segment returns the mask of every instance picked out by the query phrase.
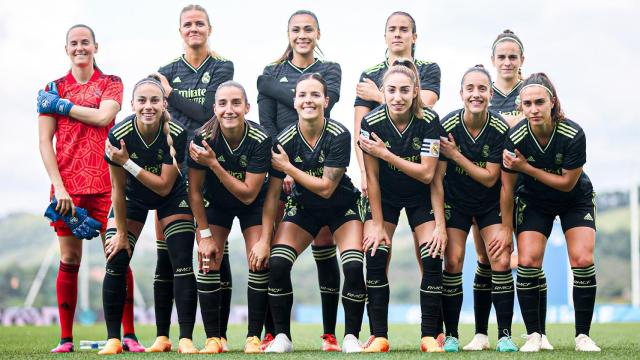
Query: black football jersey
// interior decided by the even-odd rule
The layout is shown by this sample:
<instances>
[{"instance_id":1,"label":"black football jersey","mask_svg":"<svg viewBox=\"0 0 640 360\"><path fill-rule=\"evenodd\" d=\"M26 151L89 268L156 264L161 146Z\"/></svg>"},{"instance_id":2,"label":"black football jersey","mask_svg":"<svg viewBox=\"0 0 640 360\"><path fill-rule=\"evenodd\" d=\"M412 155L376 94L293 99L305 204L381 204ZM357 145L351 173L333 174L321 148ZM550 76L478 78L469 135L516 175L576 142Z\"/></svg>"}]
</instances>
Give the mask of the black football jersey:
<instances>
[{"instance_id":1,"label":"black football jersey","mask_svg":"<svg viewBox=\"0 0 640 360\"><path fill-rule=\"evenodd\" d=\"M584 132L577 123L566 118L555 125L550 140L545 146L541 146L534 135L527 119L523 119L509 131L505 144L506 149L513 152L517 149L532 166L553 174L562 175L562 169L570 170L582 167L586 162L586 140ZM517 195L531 203L536 204L546 211L553 213L564 209L579 200L592 197L593 188L589 178L583 170L575 187L569 192L563 192L550 187L525 174L519 174L521 184L518 188ZM509 173L514 171L502 168Z\"/></svg>"},{"instance_id":2,"label":"black football jersey","mask_svg":"<svg viewBox=\"0 0 640 360\"><path fill-rule=\"evenodd\" d=\"M271 149L272 143L270 137L260 125L248 120L245 123L245 131L241 143L232 150L220 130L215 140L211 138L211 132L200 132L195 134L194 143L200 146L203 139L207 141L214 152L220 165L231 175L243 182L247 173L267 173L270 167ZM189 167L206 171L204 186L204 197L215 206L227 208L238 208L246 206L230 192L226 188L215 174L205 166L199 164L189 157L188 162ZM264 184L255 202L249 206L263 205L266 187Z\"/></svg>"},{"instance_id":3,"label":"black football jersey","mask_svg":"<svg viewBox=\"0 0 640 360\"><path fill-rule=\"evenodd\" d=\"M421 156L439 157L440 136L444 134L440 125L438 116L432 109L424 108L423 120L413 116L403 132L399 131L390 118L386 105L380 105L362 118L360 137L370 138L370 133L375 133L392 153L406 160L417 163L421 163ZM430 203L430 186L403 173L393 165L378 158L379 164L379 179L383 203L399 207L412 207Z\"/></svg>"},{"instance_id":4,"label":"black football jersey","mask_svg":"<svg viewBox=\"0 0 640 360\"><path fill-rule=\"evenodd\" d=\"M124 140L130 159L142 168L156 175L160 175L164 164L173 165L167 138L163 131L163 125L159 127L158 132L151 144L145 144L136 125L136 115L131 115L114 126L109 132L108 139L114 147L121 148L120 140ZM152 209L161 205L165 198L157 194L147 187L127 171L126 197ZM176 153L175 157L178 164L184 161L187 136L183 125L173 120L169 122L170 133ZM179 175L176 180L171 191L166 198L186 192L186 185L183 177ZM105 153L104 159L111 165L120 166L109 159Z\"/></svg>"},{"instance_id":5,"label":"black football jersey","mask_svg":"<svg viewBox=\"0 0 640 360\"><path fill-rule=\"evenodd\" d=\"M213 116L213 107L215 100L215 92L220 84L233 79L234 71L234 66L232 62L224 58L208 56L198 68L191 66L182 55L161 68L157 71L165 76L173 89L168 97L168 110L173 119L184 125L188 131L188 140L192 139L196 129L200 127Z\"/></svg>"},{"instance_id":6,"label":"black football jersey","mask_svg":"<svg viewBox=\"0 0 640 360\"><path fill-rule=\"evenodd\" d=\"M293 123L297 122L298 118L297 112L293 106L293 99L295 95L295 86L298 80L302 75L310 73L319 73L327 83L327 95L336 103L339 99L342 73L340 65L338 63L317 59L314 63L304 69L297 67L287 60L282 62L270 64L264 68L263 75L271 77L279 83L280 87L274 90L278 92L290 92L290 103L286 103L277 100L279 95L260 92L258 96L259 112L260 123L274 139L279 134L288 126ZM329 113L325 113L325 117L329 117Z\"/></svg>"},{"instance_id":7,"label":"black football jersey","mask_svg":"<svg viewBox=\"0 0 640 360\"><path fill-rule=\"evenodd\" d=\"M519 81L514 88L506 94L502 92L492 83L493 95L491 99L489 109L498 113L504 116L519 116L522 112L518 110L520 101L519 94L520 90L523 84L523 81Z\"/></svg>"},{"instance_id":8,"label":"black football jersey","mask_svg":"<svg viewBox=\"0 0 640 360\"><path fill-rule=\"evenodd\" d=\"M474 138L464 124L464 108L452 112L442 119L441 124L448 136L452 135L461 154L476 165L486 169L487 163L494 163L501 164L505 138L509 129L508 125L500 115L492 111L488 112L486 122L478 135ZM499 179L492 187L488 188L476 181L460 166L450 159L446 158L447 164L446 175L444 179L445 201L461 211L473 214L481 213L499 204L499 199L501 183Z\"/></svg>"},{"instance_id":9,"label":"black football jersey","mask_svg":"<svg viewBox=\"0 0 640 360\"><path fill-rule=\"evenodd\" d=\"M440 81L441 73L440 68L437 63L420 60L416 60L415 63L420 77L421 89L433 91L439 98L440 90ZM366 77L371 80L380 88L382 85L383 78L385 73L390 66L386 60L364 71L360 77L359 82L363 82ZM356 97L354 106L364 106L370 109L373 109L381 104L374 101L369 101Z\"/></svg>"},{"instance_id":10,"label":"black football jersey","mask_svg":"<svg viewBox=\"0 0 640 360\"><path fill-rule=\"evenodd\" d=\"M291 163L297 168L315 177L323 177L324 166L334 168L347 168L350 162L351 144L351 137L349 131L340 123L331 119L326 119L322 134L314 147L308 144L300 131L298 123L291 124L277 137L277 141L283 148L287 154ZM298 184L293 188L292 195L297 203L307 208L328 208L352 205L358 191L353 185L349 177L345 173L330 199L325 199ZM285 174L272 168L269 175L279 178L284 178Z\"/></svg>"}]
</instances>

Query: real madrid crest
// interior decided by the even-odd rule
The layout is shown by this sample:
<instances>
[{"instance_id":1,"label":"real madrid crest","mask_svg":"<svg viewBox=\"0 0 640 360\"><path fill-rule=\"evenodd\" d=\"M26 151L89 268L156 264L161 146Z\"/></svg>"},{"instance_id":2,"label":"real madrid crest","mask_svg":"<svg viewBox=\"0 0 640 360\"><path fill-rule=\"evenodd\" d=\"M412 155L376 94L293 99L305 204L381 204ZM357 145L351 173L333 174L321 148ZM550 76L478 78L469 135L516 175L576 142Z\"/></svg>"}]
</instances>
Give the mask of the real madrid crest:
<instances>
[{"instance_id":1,"label":"real madrid crest","mask_svg":"<svg viewBox=\"0 0 640 360\"><path fill-rule=\"evenodd\" d=\"M242 167L246 167L248 163L248 161L246 155L241 155L239 161L240 166Z\"/></svg>"},{"instance_id":2,"label":"real madrid crest","mask_svg":"<svg viewBox=\"0 0 640 360\"><path fill-rule=\"evenodd\" d=\"M489 150L490 150L488 145L484 145L482 148L482 156L485 157L485 158L489 156Z\"/></svg>"},{"instance_id":3,"label":"real madrid crest","mask_svg":"<svg viewBox=\"0 0 640 360\"><path fill-rule=\"evenodd\" d=\"M157 158L158 160L162 160L163 158L163 150L161 149L158 150Z\"/></svg>"},{"instance_id":4,"label":"real madrid crest","mask_svg":"<svg viewBox=\"0 0 640 360\"><path fill-rule=\"evenodd\" d=\"M325 156L323 151L321 148L318 160L319 163L323 163L325 160Z\"/></svg>"},{"instance_id":5,"label":"real madrid crest","mask_svg":"<svg viewBox=\"0 0 640 360\"><path fill-rule=\"evenodd\" d=\"M563 154L561 153L557 153L555 156L555 164L557 165L561 165L563 162Z\"/></svg>"},{"instance_id":6,"label":"real madrid crest","mask_svg":"<svg viewBox=\"0 0 640 360\"><path fill-rule=\"evenodd\" d=\"M415 136L412 140L412 148L415 150L420 150L421 146L421 143L420 138L416 137Z\"/></svg>"},{"instance_id":7,"label":"real madrid crest","mask_svg":"<svg viewBox=\"0 0 640 360\"><path fill-rule=\"evenodd\" d=\"M201 83L207 84L209 83L211 78L209 73L208 71L204 73L201 80L203 82Z\"/></svg>"}]
</instances>

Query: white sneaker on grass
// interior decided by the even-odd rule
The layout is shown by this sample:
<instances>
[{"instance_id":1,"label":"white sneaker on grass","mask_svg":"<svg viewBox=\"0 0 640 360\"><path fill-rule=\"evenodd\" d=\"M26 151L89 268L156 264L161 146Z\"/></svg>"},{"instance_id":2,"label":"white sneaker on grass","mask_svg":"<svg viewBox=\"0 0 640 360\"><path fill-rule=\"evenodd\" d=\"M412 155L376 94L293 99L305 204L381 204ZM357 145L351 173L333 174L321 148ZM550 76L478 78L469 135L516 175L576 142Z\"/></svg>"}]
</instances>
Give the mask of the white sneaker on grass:
<instances>
[{"instance_id":1,"label":"white sneaker on grass","mask_svg":"<svg viewBox=\"0 0 640 360\"><path fill-rule=\"evenodd\" d=\"M600 352L601 350L590 337L584 334L579 334L575 339L575 351L592 352Z\"/></svg>"},{"instance_id":2,"label":"white sneaker on grass","mask_svg":"<svg viewBox=\"0 0 640 360\"><path fill-rule=\"evenodd\" d=\"M291 340L283 333L277 335L274 339L264 351L266 353L286 353L293 352L293 346Z\"/></svg>"},{"instance_id":3,"label":"white sneaker on grass","mask_svg":"<svg viewBox=\"0 0 640 360\"><path fill-rule=\"evenodd\" d=\"M490 347L488 336L484 334L478 333L474 335L474 336L470 343L463 347L463 350L468 351L475 351L488 350Z\"/></svg>"},{"instance_id":4,"label":"white sneaker on grass","mask_svg":"<svg viewBox=\"0 0 640 360\"><path fill-rule=\"evenodd\" d=\"M523 335L523 337L527 339L524 345L521 346L519 350L521 352L539 352L541 349L541 336L539 333L535 332L534 333L527 335Z\"/></svg>"},{"instance_id":5,"label":"white sneaker on grass","mask_svg":"<svg viewBox=\"0 0 640 360\"><path fill-rule=\"evenodd\" d=\"M547 334L542 334L541 337L541 350L549 351L554 350L554 348L550 343L546 335Z\"/></svg>"},{"instance_id":6,"label":"white sneaker on grass","mask_svg":"<svg viewBox=\"0 0 640 360\"><path fill-rule=\"evenodd\" d=\"M363 351L362 346L359 341L355 336L351 334L347 334L344 338L343 340L342 347L342 352L345 353L358 353Z\"/></svg>"}]
</instances>

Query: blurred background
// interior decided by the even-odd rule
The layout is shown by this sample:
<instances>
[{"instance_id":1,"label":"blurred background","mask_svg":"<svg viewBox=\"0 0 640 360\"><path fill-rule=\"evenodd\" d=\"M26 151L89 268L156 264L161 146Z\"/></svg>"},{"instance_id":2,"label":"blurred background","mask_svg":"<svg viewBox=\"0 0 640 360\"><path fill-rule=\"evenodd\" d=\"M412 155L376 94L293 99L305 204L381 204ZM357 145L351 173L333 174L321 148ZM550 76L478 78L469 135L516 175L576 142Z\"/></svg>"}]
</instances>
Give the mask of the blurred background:
<instances>
[{"instance_id":1,"label":"blurred background","mask_svg":"<svg viewBox=\"0 0 640 360\"><path fill-rule=\"evenodd\" d=\"M544 70L555 84L567 116L580 124L586 132L588 161L585 167L598 194L596 264L598 271L598 306L594 321L640 321L638 288L631 285L640 275L639 267L632 268L634 232L637 243L638 214L630 205L638 203L639 163L637 139L640 130L638 111L633 104L638 75L637 69L640 4L635 1L539 1L533 2L495 1L328 1L277 1L198 2L208 10L213 26L210 47L235 63L235 79L245 86L253 106L248 118L258 121L255 82L263 67L277 58L287 46L286 27L288 16L297 9L310 9L318 15L321 31L320 47L326 59L340 63L343 71L341 98L332 111L332 117L352 129L355 86L362 71L384 60L385 46L383 35L385 20L392 11L401 10L411 13L416 20L418 35L416 58L437 62L442 70L441 97L434 109L442 116L462 106L458 93L460 77L467 68L480 63L493 70L490 60L492 40L505 29L511 29L523 40L525 52L524 75ZM0 320L3 325L57 323L55 277L59 260L57 241L42 213L47 205L49 182L38 152L35 100L37 91L48 82L65 74L69 67L64 50L66 29L77 23L86 23L95 30L99 49L96 59L103 72L120 76L125 84L123 107L116 122L131 114L130 95L134 83L182 53L182 42L178 32L178 13L188 2L119 1L93 2L60 0L56 2L30 1L0 3L0 95L0 118L4 127L0 134ZM395 240L390 273L392 322L412 322L419 318L419 272L406 219L402 219ZM549 322L573 322L569 271L564 238L557 225L547 247L544 267L549 285ZM104 258L99 240L85 242L77 320L86 324L101 320L101 284L104 272ZM155 261L155 241L150 218L131 262L136 281L136 315L138 322L153 322L152 284ZM320 322L320 300L313 257L308 250L294 265L295 319L301 322ZM229 237L233 275L233 321L243 321L246 315L246 255L238 225ZM471 287L475 264L474 248L469 240L464 276L465 294L463 322L473 321ZM348 174L359 184L359 173L354 159Z\"/></svg>"}]
</instances>

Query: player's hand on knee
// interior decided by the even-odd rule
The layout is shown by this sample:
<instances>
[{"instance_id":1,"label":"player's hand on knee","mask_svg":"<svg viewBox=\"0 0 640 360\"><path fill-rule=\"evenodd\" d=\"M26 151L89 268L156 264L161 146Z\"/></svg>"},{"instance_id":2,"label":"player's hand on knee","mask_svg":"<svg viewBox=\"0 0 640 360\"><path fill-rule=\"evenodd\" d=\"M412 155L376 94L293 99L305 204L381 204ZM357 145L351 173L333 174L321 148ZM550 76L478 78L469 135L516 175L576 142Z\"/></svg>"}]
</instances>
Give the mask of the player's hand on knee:
<instances>
[{"instance_id":1,"label":"player's hand on knee","mask_svg":"<svg viewBox=\"0 0 640 360\"><path fill-rule=\"evenodd\" d=\"M129 257L131 257L131 248L128 239L127 234L120 231L117 231L115 235L109 239L105 241L105 253L107 257L107 262L111 261L115 255L119 253L122 250L126 250Z\"/></svg>"},{"instance_id":2,"label":"player's hand on knee","mask_svg":"<svg viewBox=\"0 0 640 360\"><path fill-rule=\"evenodd\" d=\"M252 248L249 255L249 266L251 271L260 271L265 269L268 267L268 263L270 252L270 247L267 241L258 241Z\"/></svg>"}]
</instances>

